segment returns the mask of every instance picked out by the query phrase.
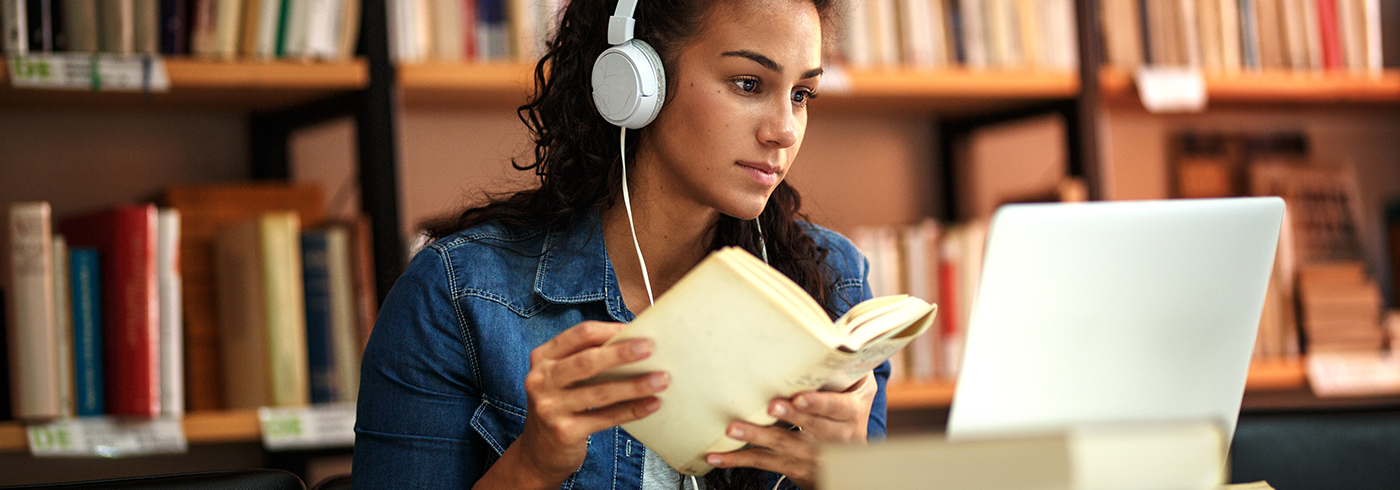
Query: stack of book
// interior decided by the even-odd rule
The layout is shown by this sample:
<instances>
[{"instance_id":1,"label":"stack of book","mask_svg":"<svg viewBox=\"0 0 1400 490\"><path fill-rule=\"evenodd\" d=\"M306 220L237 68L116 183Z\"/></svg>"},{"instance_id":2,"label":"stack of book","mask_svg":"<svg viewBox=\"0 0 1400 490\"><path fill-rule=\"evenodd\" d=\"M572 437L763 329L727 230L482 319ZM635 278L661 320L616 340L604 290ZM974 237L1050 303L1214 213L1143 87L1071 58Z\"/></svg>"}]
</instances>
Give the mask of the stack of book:
<instances>
[{"instance_id":1,"label":"stack of book","mask_svg":"<svg viewBox=\"0 0 1400 490\"><path fill-rule=\"evenodd\" d=\"M1330 264L1318 264L1301 267L1298 277L1300 310L1310 352L1363 351L1375 351L1383 349L1387 344L1385 331L1381 325L1381 315L1384 304L1378 284L1367 277L1364 264L1357 262L1343 262Z\"/></svg>"},{"instance_id":2,"label":"stack of book","mask_svg":"<svg viewBox=\"0 0 1400 490\"><path fill-rule=\"evenodd\" d=\"M857 0L851 2L849 11L840 16L845 25L839 28L842 38L838 55L850 66L856 68L884 68L945 69L962 66L969 69L1036 70L1071 71L1079 65L1073 0Z\"/></svg>"},{"instance_id":3,"label":"stack of book","mask_svg":"<svg viewBox=\"0 0 1400 490\"><path fill-rule=\"evenodd\" d=\"M985 222L945 226L930 219L913 225L857 228L850 236L871 264L868 279L874 297L906 294L940 305L941 311L930 330L892 358L892 381L929 382L956 378L961 359L962 340L977 286L986 234Z\"/></svg>"},{"instance_id":4,"label":"stack of book","mask_svg":"<svg viewBox=\"0 0 1400 490\"><path fill-rule=\"evenodd\" d=\"M1375 75L1382 71L1381 9L1379 0L1102 0L1102 14L1108 62L1130 70L1142 65L1191 67L1210 72L1234 73L1259 70L1342 71Z\"/></svg>"},{"instance_id":5,"label":"stack of book","mask_svg":"<svg viewBox=\"0 0 1400 490\"><path fill-rule=\"evenodd\" d=\"M358 384L358 361L375 315L367 221L334 222L323 219L320 189L270 184L178 186L167 191L161 208L153 204L124 205L54 221L49 202L10 203L7 242L12 267L8 285L9 381L13 418L30 421L105 415L146 418L182 415L185 411L354 401Z\"/></svg>"},{"instance_id":6,"label":"stack of book","mask_svg":"<svg viewBox=\"0 0 1400 490\"><path fill-rule=\"evenodd\" d=\"M226 60L239 58L252 59L342 60L354 56L360 25L360 0L1 0L5 49L8 54L20 56L32 53L105 53L121 55L187 55Z\"/></svg>"},{"instance_id":7,"label":"stack of book","mask_svg":"<svg viewBox=\"0 0 1400 490\"><path fill-rule=\"evenodd\" d=\"M565 1L561 0L389 0L388 6L391 56L398 63L444 62L448 63L517 61L523 63L532 63L545 53L545 43L557 27Z\"/></svg>"}]
</instances>

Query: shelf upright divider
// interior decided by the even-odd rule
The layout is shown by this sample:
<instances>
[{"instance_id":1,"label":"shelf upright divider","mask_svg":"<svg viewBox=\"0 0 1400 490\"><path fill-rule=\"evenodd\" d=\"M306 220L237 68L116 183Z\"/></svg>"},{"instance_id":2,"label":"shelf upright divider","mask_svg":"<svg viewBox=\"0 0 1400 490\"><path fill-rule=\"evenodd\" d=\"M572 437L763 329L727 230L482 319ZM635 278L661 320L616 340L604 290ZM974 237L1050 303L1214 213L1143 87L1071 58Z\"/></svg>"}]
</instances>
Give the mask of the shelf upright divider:
<instances>
[{"instance_id":1,"label":"shelf upright divider","mask_svg":"<svg viewBox=\"0 0 1400 490\"><path fill-rule=\"evenodd\" d=\"M361 200L361 209L371 220L377 297L381 304L406 263L405 245L400 229L400 197L396 140L398 106L397 71L389 56L387 0L363 0L362 5L362 23L360 44L368 61L369 81L356 112Z\"/></svg>"},{"instance_id":2,"label":"shelf upright divider","mask_svg":"<svg viewBox=\"0 0 1400 490\"><path fill-rule=\"evenodd\" d=\"M1072 117L1066 113L1067 142L1069 175L1085 179L1089 201L1104 200L1104 184L1100 164L1100 152L1099 130L1102 108L1101 88L1099 77L1103 53L1101 29L1102 24L1099 20L1099 0L1076 0L1075 12L1080 85Z\"/></svg>"}]
</instances>

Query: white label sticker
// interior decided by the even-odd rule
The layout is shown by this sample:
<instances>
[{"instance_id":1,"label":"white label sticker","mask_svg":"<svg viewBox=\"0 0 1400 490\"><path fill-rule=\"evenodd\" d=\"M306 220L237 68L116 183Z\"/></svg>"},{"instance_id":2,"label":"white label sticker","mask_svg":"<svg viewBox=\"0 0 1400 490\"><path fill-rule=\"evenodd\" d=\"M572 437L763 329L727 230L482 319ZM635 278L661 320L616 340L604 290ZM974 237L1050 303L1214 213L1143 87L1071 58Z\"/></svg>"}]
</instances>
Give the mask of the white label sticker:
<instances>
[{"instance_id":1,"label":"white label sticker","mask_svg":"<svg viewBox=\"0 0 1400 490\"><path fill-rule=\"evenodd\" d=\"M1156 113L1189 112L1200 112L1206 110L1207 96L1203 75L1199 69L1168 67L1144 67L1137 71L1137 87L1143 105L1149 112Z\"/></svg>"},{"instance_id":2,"label":"white label sticker","mask_svg":"<svg viewBox=\"0 0 1400 490\"><path fill-rule=\"evenodd\" d=\"M181 420L173 418L165 418L146 420L131 420L102 417L67 419L45 424L27 426L27 434L31 454L37 457L86 456L117 457L138 455L184 453L188 447Z\"/></svg>"},{"instance_id":3,"label":"white label sticker","mask_svg":"<svg viewBox=\"0 0 1400 490\"><path fill-rule=\"evenodd\" d=\"M103 91L131 91L164 92L169 90L169 78L162 58L151 56L96 55L75 53L45 53L13 57L8 60L11 84L19 88Z\"/></svg>"},{"instance_id":4,"label":"white label sticker","mask_svg":"<svg viewBox=\"0 0 1400 490\"><path fill-rule=\"evenodd\" d=\"M1307 373L1312 390L1319 397L1366 396L1400 394L1400 358L1386 353L1376 352L1356 352L1352 353L1310 353L1307 359Z\"/></svg>"},{"instance_id":5,"label":"white label sticker","mask_svg":"<svg viewBox=\"0 0 1400 490\"><path fill-rule=\"evenodd\" d=\"M354 430L356 407L355 403L340 403L306 407L284 408L265 407L258 409L264 447L269 450L282 450L353 446L355 437Z\"/></svg>"}]
</instances>

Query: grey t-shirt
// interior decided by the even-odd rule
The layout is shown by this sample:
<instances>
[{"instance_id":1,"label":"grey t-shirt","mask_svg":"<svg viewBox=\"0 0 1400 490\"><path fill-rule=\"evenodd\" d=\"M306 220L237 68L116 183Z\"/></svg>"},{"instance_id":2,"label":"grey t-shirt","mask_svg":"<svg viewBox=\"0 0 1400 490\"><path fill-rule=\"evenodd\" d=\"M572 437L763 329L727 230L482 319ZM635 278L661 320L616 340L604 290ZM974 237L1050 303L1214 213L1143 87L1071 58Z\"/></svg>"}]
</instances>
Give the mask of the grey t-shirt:
<instances>
[{"instance_id":1,"label":"grey t-shirt","mask_svg":"<svg viewBox=\"0 0 1400 490\"><path fill-rule=\"evenodd\" d=\"M669 466L665 461L652 451L646 448L645 453L642 483L642 490L703 490L705 487L702 479L682 475L677 471Z\"/></svg>"}]
</instances>

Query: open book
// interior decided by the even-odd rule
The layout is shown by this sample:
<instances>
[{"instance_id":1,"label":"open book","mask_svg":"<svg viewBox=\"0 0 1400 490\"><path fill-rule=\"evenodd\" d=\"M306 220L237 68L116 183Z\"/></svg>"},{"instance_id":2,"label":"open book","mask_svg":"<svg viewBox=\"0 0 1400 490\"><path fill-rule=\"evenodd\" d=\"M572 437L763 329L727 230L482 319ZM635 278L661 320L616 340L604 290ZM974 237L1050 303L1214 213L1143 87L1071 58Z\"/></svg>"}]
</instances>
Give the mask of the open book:
<instances>
[{"instance_id":1,"label":"open book","mask_svg":"<svg viewBox=\"0 0 1400 490\"><path fill-rule=\"evenodd\" d=\"M931 326L937 307L912 296L888 296L863 301L833 323L823 308L793 281L742 249L730 247L713 252L609 342L648 337L655 342L651 358L604 372L598 379L618 379L654 371L666 371L672 379L669 388L658 395L662 403L658 412L621 426L682 474L702 475L713 469L703 461L706 453L734 451L745 444L724 436L727 425L737 419L765 426L777 421L766 412L771 400L814 389L844 391Z\"/></svg>"}]
</instances>

